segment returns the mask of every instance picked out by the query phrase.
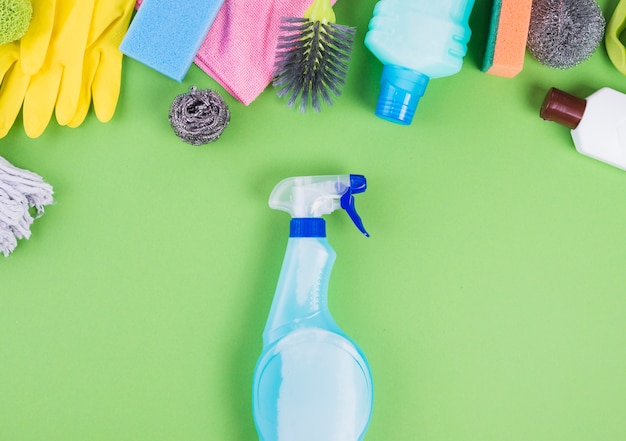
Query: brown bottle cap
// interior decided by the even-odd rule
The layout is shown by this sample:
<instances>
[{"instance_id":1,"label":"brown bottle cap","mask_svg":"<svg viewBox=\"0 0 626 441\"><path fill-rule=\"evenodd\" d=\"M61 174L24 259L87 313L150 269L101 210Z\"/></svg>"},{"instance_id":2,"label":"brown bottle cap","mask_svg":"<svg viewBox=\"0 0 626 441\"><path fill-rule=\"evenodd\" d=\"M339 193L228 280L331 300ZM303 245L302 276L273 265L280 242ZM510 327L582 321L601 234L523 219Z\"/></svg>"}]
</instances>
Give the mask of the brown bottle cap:
<instances>
[{"instance_id":1,"label":"brown bottle cap","mask_svg":"<svg viewBox=\"0 0 626 441\"><path fill-rule=\"evenodd\" d=\"M577 127L581 120L586 107L586 100L577 97L555 88L551 88L548 92L541 107L540 115L544 120L553 121L573 129Z\"/></svg>"}]
</instances>

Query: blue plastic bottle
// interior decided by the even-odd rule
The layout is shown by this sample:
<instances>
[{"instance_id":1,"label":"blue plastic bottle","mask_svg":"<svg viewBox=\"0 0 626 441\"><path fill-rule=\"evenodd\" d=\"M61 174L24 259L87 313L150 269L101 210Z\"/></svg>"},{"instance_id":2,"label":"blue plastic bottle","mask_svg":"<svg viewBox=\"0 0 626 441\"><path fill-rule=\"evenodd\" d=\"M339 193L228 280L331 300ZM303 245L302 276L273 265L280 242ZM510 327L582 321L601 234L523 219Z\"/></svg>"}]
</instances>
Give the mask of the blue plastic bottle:
<instances>
[{"instance_id":1,"label":"blue plastic bottle","mask_svg":"<svg viewBox=\"0 0 626 441\"><path fill-rule=\"evenodd\" d=\"M360 219L355 210L353 194L365 192L367 180L358 174L291 178L281 181L271 193L269 204L272 208L286 211L291 214L290 235L277 287L263 335L263 350L255 370L253 386L253 414L260 441L362 441L370 419L373 401L372 379L368 363L359 349L334 321L327 307L327 289L335 255L326 238L324 214L328 214L339 208L345 209L360 230L367 235Z\"/></svg>"},{"instance_id":2,"label":"blue plastic bottle","mask_svg":"<svg viewBox=\"0 0 626 441\"><path fill-rule=\"evenodd\" d=\"M471 32L468 23L474 0L379 0L375 7L365 39L365 45L384 65L381 81L381 89L375 115L387 120L406 125L410 124L420 99L423 94L430 79L453 75L461 69Z\"/></svg>"}]
</instances>

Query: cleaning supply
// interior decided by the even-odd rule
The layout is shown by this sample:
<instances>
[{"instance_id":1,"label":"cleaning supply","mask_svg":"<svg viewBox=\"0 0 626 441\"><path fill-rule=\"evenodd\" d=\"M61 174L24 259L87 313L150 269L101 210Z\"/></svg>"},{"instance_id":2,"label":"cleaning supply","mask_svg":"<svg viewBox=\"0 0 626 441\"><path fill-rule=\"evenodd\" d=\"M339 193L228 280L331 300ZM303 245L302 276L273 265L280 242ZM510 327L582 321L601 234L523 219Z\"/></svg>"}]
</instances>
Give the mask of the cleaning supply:
<instances>
[{"instance_id":1,"label":"cleaning supply","mask_svg":"<svg viewBox=\"0 0 626 441\"><path fill-rule=\"evenodd\" d=\"M68 127L76 128L84 121L91 104L98 121L105 123L111 120L114 116L121 90L123 54L119 51L119 46L128 28L134 7L134 0L96 0L90 24L79 94L77 109L67 124ZM57 103L57 121L63 125L67 120L60 117Z\"/></svg>"},{"instance_id":2,"label":"cleaning supply","mask_svg":"<svg viewBox=\"0 0 626 441\"><path fill-rule=\"evenodd\" d=\"M5 44L0 52L0 76L1 80L0 97L0 138L5 137L13 125L23 103L31 78L41 70L47 55L49 45L52 39L55 16L55 2L35 2L33 6L32 18L29 28L20 40ZM25 120L25 130L32 133Z\"/></svg>"},{"instance_id":3,"label":"cleaning supply","mask_svg":"<svg viewBox=\"0 0 626 441\"><path fill-rule=\"evenodd\" d=\"M365 39L365 45L384 65L380 83L381 89L375 115L387 120L404 125L410 124L420 99L423 95L430 79L452 75L460 71L466 51L471 32L468 21L475 0L379 0L375 6Z\"/></svg>"},{"instance_id":4,"label":"cleaning supply","mask_svg":"<svg viewBox=\"0 0 626 441\"><path fill-rule=\"evenodd\" d=\"M548 92L541 107L540 115L544 120L553 121L570 128L576 150L580 153L622 169L626 170L626 141L623 135L624 123L626 116L626 94L620 92L610 88L603 88L584 99L575 96L555 88L551 88Z\"/></svg>"},{"instance_id":5,"label":"cleaning supply","mask_svg":"<svg viewBox=\"0 0 626 441\"><path fill-rule=\"evenodd\" d=\"M312 0L278 0L255 2L254 7L250 7L250 2L239 0L225 0L195 58L194 63L216 81L236 99L245 105L251 104L265 89L271 83L274 69L275 53L281 18L285 16L302 16ZM141 5L141 0L137 0L137 6ZM332 5L336 0L331 0Z\"/></svg>"},{"instance_id":6,"label":"cleaning supply","mask_svg":"<svg viewBox=\"0 0 626 441\"><path fill-rule=\"evenodd\" d=\"M193 0L144 0L141 7L134 18L120 46L122 53L179 82L183 80L222 5L225 0L210 0L199 3Z\"/></svg>"},{"instance_id":7,"label":"cleaning supply","mask_svg":"<svg viewBox=\"0 0 626 441\"><path fill-rule=\"evenodd\" d=\"M489 74L509 78L516 76L523 68L532 4L532 0L493 0L489 32L483 65L481 70Z\"/></svg>"},{"instance_id":8,"label":"cleaning supply","mask_svg":"<svg viewBox=\"0 0 626 441\"><path fill-rule=\"evenodd\" d=\"M171 106L169 116L170 125L178 137L185 142L196 146L217 140L230 121L230 112L226 103L217 92L210 90L199 90L193 85L187 93L178 95L174 100Z\"/></svg>"},{"instance_id":9,"label":"cleaning supply","mask_svg":"<svg viewBox=\"0 0 626 441\"><path fill-rule=\"evenodd\" d=\"M53 188L38 175L32 172L14 166L5 159L0 156L0 252L6 257L16 249L18 239L29 239L31 235L30 228L35 218L42 216L44 212L44 207L53 203ZM33 208L34 213L30 214Z\"/></svg>"},{"instance_id":10,"label":"cleaning supply","mask_svg":"<svg viewBox=\"0 0 626 441\"><path fill-rule=\"evenodd\" d=\"M30 24L32 13L32 5L30 0L4 0L0 4L0 45L2 45L19 39L25 34Z\"/></svg>"},{"instance_id":11,"label":"cleaning supply","mask_svg":"<svg viewBox=\"0 0 626 441\"><path fill-rule=\"evenodd\" d=\"M0 93L0 137L6 136L22 108L24 128L27 135L34 138L42 134L49 122L54 111L59 124L76 126L83 121L76 116L81 112L85 114L92 100L97 117L104 123L113 116L120 89L121 75L121 54L117 48L128 25L133 5L133 0L58 0L34 2L31 26L21 40L4 47L0 61L0 75L2 82Z\"/></svg>"},{"instance_id":12,"label":"cleaning supply","mask_svg":"<svg viewBox=\"0 0 626 441\"><path fill-rule=\"evenodd\" d=\"M276 185L269 198L269 207L288 212L291 216L290 235L275 295L263 335L263 350L256 366L253 385L253 414L259 436L262 441L316 441L325 440L358 441L362 440L371 416L373 395L371 373L365 357L351 339L339 328L328 310L327 295L330 274L336 255L326 239L325 221L321 216L342 208L347 212L359 230L368 235L354 207L354 195L366 191L366 178L360 175L333 175L288 178Z\"/></svg>"},{"instance_id":13,"label":"cleaning supply","mask_svg":"<svg viewBox=\"0 0 626 441\"><path fill-rule=\"evenodd\" d=\"M587 60L595 51L603 39L605 27L605 19L599 6L595 0L533 0L527 45L532 56L538 61L548 67L560 69L569 69Z\"/></svg>"},{"instance_id":14,"label":"cleaning supply","mask_svg":"<svg viewBox=\"0 0 626 441\"><path fill-rule=\"evenodd\" d=\"M626 48L620 39L620 37L626 28L626 0L621 0L617 5L607 25L605 36L605 46L609 57L614 66L623 74L626 75Z\"/></svg>"},{"instance_id":15,"label":"cleaning supply","mask_svg":"<svg viewBox=\"0 0 626 441\"><path fill-rule=\"evenodd\" d=\"M337 24L330 0L315 0L305 12L303 18L295 17L283 17L277 48L273 83L279 97L288 96L288 106L292 106L299 100L299 108L303 113L310 102L315 111L320 112L320 100L332 106L332 95L341 95L341 88L345 83L356 28Z\"/></svg>"}]
</instances>

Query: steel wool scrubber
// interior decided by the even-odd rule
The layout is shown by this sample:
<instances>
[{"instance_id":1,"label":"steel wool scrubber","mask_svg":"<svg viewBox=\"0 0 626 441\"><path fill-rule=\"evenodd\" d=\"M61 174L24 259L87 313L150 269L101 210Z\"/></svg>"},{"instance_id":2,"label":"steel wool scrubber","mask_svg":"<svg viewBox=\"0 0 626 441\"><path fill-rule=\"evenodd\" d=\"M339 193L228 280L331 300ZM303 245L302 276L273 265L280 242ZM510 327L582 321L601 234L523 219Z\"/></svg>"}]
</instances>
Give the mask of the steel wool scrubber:
<instances>
[{"instance_id":1,"label":"steel wool scrubber","mask_svg":"<svg viewBox=\"0 0 626 441\"><path fill-rule=\"evenodd\" d=\"M561 69L566 69L576 66L591 57L603 38L606 22L599 5L593 0L533 0L527 45L530 52L539 62L549 67Z\"/></svg>"}]
</instances>

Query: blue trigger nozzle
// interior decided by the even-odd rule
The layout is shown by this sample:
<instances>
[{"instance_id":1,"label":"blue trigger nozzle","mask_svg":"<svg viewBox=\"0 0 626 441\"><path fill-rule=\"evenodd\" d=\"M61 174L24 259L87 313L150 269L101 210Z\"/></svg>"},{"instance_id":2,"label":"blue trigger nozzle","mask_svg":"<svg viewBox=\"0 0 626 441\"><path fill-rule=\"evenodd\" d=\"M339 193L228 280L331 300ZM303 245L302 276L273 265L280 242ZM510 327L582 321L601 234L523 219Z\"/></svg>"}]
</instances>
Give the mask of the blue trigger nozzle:
<instances>
[{"instance_id":1,"label":"blue trigger nozzle","mask_svg":"<svg viewBox=\"0 0 626 441\"><path fill-rule=\"evenodd\" d=\"M365 176L352 174L350 176L350 187L352 194L364 193L367 188L367 182Z\"/></svg>"},{"instance_id":2,"label":"blue trigger nozzle","mask_svg":"<svg viewBox=\"0 0 626 441\"><path fill-rule=\"evenodd\" d=\"M355 200L353 194L363 193L367 187L366 178L361 175L350 175L350 186L346 192L340 198L341 207L346 211L356 226L366 237L370 237L370 236L365 229L362 221L355 208Z\"/></svg>"}]
</instances>

